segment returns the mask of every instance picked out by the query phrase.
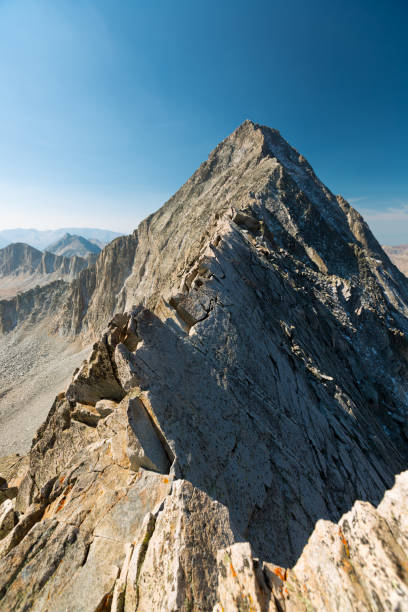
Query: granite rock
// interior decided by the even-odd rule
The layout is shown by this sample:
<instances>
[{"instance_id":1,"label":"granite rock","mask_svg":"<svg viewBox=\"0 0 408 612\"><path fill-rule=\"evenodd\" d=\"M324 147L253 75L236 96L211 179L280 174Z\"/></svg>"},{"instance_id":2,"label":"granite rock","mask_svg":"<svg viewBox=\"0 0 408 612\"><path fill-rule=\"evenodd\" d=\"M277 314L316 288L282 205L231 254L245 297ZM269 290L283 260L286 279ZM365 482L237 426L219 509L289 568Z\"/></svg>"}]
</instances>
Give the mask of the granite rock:
<instances>
[{"instance_id":1,"label":"granite rock","mask_svg":"<svg viewBox=\"0 0 408 612\"><path fill-rule=\"evenodd\" d=\"M99 335L89 358L83 363L65 392L58 396L33 442L14 505L18 523L1 542L0 609L41 610L208 611L252 602L255 610L292 609L404 609L406 530L405 475L393 487L395 475L407 469L408 282L389 261L362 218L343 198L334 196L316 176L307 161L274 130L246 122L214 150L206 162L162 209L143 222L132 236L117 239L102 251L94 267L83 271L71 287L70 307L62 311L58 333Z\"/></svg>"}]
</instances>

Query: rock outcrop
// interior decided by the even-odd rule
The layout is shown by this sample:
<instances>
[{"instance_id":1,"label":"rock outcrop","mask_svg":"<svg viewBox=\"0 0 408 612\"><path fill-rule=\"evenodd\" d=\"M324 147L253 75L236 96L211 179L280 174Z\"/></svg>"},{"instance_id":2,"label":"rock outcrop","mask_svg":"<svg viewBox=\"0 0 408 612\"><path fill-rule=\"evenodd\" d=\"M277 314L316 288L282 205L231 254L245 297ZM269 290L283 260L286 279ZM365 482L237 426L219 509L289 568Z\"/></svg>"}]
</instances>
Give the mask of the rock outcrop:
<instances>
[{"instance_id":1,"label":"rock outcrop","mask_svg":"<svg viewBox=\"0 0 408 612\"><path fill-rule=\"evenodd\" d=\"M13 243L0 250L0 298L9 299L22 292L60 280L71 282L83 270L89 265L90 261L76 255L72 257L67 257L49 252L42 252L24 243Z\"/></svg>"},{"instance_id":2,"label":"rock outcrop","mask_svg":"<svg viewBox=\"0 0 408 612\"><path fill-rule=\"evenodd\" d=\"M93 335L115 314L65 391L57 397L46 420L35 436L13 507L15 524L0 542L0 609L61 611L70 610L160 611L312 609L366 609L403 609L407 577L404 558L406 510L398 512L398 500L406 504L405 477L382 501L385 491L393 487L395 475L407 468L408 281L390 262L357 212L343 198L333 196L316 176L308 163L273 130L246 122L211 153L210 158L157 214L148 218L131 237L119 238L103 250L94 267L84 270L72 284L58 324L59 333ZM387 563L385 575L373 586L373 574L361 565L366 545L378 564ZM321 568L315 550L325 561Z\"/></svg>"},{"instance_id":3,"label":"rock outcrop","mask_svg":"<svg viewBox=\"0 0 408 612\"><path fill-rule=\"evenodd\" d=\"M283 568L253 557L249 543L239 543L218 552L218 602L213 611L250 609L259 612L306 612L318 610L351 612L357 610L386 610L403 611L408 609L408 471L397 476L395 486L386 494L376 510L369 502L356 502L352 509L336 524L320 520L301 555L293 569Z\"/></svg>"},{"instance_id":4,"label":"rock outcrop","mask_svg":"<svg viewBox=\"0 0 408 612\"><path fill-rule=\"evenodd\" d=\"M46 247L45 250L54 254L69 257L80 256L78 257L86 258L90 255L98 255L101 250L101 247L92 241L88 240L82 236L74 234L71 234L67 232L67 233L56 241Z\"/></svg>"}]
</instances>

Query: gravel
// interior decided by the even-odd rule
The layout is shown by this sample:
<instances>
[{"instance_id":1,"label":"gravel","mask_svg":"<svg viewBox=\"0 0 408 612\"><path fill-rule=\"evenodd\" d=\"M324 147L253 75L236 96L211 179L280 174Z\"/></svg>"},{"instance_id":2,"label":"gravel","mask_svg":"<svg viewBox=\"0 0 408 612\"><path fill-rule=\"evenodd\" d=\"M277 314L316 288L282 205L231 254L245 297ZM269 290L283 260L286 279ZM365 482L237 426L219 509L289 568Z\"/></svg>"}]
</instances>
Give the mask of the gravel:
<instances>
[{"instance_id":1,"label":"gravel","mask_svg":"<svg viewBox=\"0 0 408 612\"><path fill-rule=\"evenodd\" d=\"M50 336L44 326L20 331L0 337L0 456L16 453L24 454L29 450L33 436L46 417L56 395L65 389L72 376L73 372L88 355L90 347L84 347L77 341L73 343L62 337Z\"/></svg>"}]
</instances>

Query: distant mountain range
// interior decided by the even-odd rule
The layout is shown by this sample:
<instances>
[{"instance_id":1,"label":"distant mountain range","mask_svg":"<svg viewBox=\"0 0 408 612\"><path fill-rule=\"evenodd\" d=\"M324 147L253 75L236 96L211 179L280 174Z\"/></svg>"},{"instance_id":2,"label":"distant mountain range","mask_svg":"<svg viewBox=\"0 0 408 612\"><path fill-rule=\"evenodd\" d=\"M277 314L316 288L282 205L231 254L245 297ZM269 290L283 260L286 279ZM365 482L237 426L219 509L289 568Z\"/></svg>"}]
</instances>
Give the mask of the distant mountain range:
<instances>
[{"instance_id":1,"label":"distant mountain range","mask_svg":"<svg viewBox=\"0 0 408 612\"><path fill-rule=\"evenodd\" d=\"M403 244L399 245L391 246L383 245L383 248L393 263L408 277L408 244Z\"/></svg>"},{"instance_id":2,"label":"distant mountain range","mask_svg":"<svg viewBox=\"0 0 408 612\"><path fill-rule=\"evenodd\" d=\"M58 240L47 246L44 250L57 255L62 255L66 257L72 257L76 255L85 258L91 255L98 255L102 248L96 243L101 241L92 240L88 240L82 236L74 234L66 233Z\"/></svg>"},{"instance_id":3,"label":"distant mountain range","mask_svg":"<svg viewBox=\"0 0 408 612\"><path fill-rule=\"evenodd\" d=\"M94 228L61 228L53 230L40 230L34 229L15 228L0 231L0 248L3 248L9 244L14 243L24 243L40 250L44 250L53 243L59 240L67 233L71 234L78 235L90 241L94 241L101 248L115 238L120 236L121 234L117 232L109 230Z\"/></svg>"},{"instance_id":4,"label":"distant mountain range","mask_svg":"<svg viewBox=\"0 0 408 612\"><path fill-rule=\"evenodd\" d=\"M10 299L19 292L28 291L38 285L43 286L51 282L62 280L68 282L77 277L79 272L94 262L89 257L89 251L83 258L75 254L67 256L57 253L40 251L24 243L13 243L0 250L0 299ZM98 246L90 244L94 248L99 250Z\"/></svg>"},{"instance_id":5,"label":"distant mountain range","mask_svg":"<svg viewBox=\"0 0 408 612\"><path fill-rule=\"evenodd\" d=\"M46 231L17 229L0 232L4 235L0 239L0 299L10 299L19 292L29 291L38 285L42 286L58 280L71 281L85 268L93 264L107 241L110 242L117 234L108 230L88 229L78 230L98 236L88 239L80 235L66 232L51 244L43 245L44 240L51 235L62 232L64 230ZM5 245L8 239L20 237L26 241L14 241ZM39 243L42 248L35 248L27 241Z\"/></svg>"},{"instance_id":6,"label":"distant mountain range","mask_svg":"<svg viewBox=\"0 0 408 612\"><path fill-rule=\"evenodd\" d=\"M251 610L275 612L408 611L408 470L408 430L408 279L392 264L360 214L319 180L308 161L275 130L246 121L212 151L209 157L161 209L143 221L132 235L120 237L105 247L96 264L85 267L71 282L60 280L0 301L0 455L11 467L1 472L0 549L0 610L179 611ZM36 268L57 255L32 253L14 244L5 263L5 272ZM74 376L68 380L68 350Z\"/></svg>"}]
</instances>

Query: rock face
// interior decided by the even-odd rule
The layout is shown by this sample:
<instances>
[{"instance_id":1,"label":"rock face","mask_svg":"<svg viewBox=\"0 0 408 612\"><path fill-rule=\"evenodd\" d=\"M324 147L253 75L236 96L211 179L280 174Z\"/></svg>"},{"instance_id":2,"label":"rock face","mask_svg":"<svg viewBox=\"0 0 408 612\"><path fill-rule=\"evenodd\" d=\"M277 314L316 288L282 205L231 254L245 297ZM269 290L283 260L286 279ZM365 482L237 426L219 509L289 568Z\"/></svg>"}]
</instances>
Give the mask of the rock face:
<instances>
[{"instance_id":1,"label":"rock face","mask_svg":"<svg viewBox=\"0 0 408 612\"><path fill-rule=\"evenodd\" d=\"M408 609L408 471L397 476L395 486L386 493L377 509L367 502L356 502L351 511L344 515L338 524L320 520L294 568L288 569L264 563L253 557L249 543L237 544L218 552L218 602L213 611L249 609L259 612L291 612L317 610L337 611L374 610L396 610L403 611Z\"/></svg>"},{"instance_id":2,"label":"rock face","mask_svg":"<svg viewBox=\"0 0 408 612\"><path fill-rule=\"evenodd\" d=\"M121 610L160 611L314 609L404 609L406 496L403 478L374 511L408 461L407 443L408 287L406 279L390 262L357 212L342 198L331 195L306 161L274 130L246 122L214 150L208 160L160 211L143 222L132 236L118 239L103 250L94 267L84 270L70 286L68 302L60 301L59 333L93 335L115 314L65 391L57 397L46 420L36 434L14 505L16 524L0 542L0 610ZM378 564L387 563L384 580L373 586L374 574L362 565L366 545ZM351 569L337 567L348 549ZM284 568L294 567L288 587ZM361 593L353 581L356 574Z\"/></svg>"},{"instance_id":3,"label":"rock face","mask_svg":"<svg viewBox=\"0 0 408 612\"><path fill-rule=\"evenodd\" d=\"M68 233L67 233L59 239L46 247L45 250L49 252L67 257L79 256L80 257L85 258L91 255L98 255L101 249L97 244L88 240L82 236Z\"/></svg>"},{"instance_id":4,"label":"rock face","mask_svg":"<svg viewBox=\"0 0 408 612\"><path fill-rule=\"evenodd\" d=\"M66 306L70 293L70 283L83 270L93 263L95 256L86 258L57 256L51 253L43 253L25 244L10 244L0 252L0 456L12 452L27 452L33 435L47 414L52 398L65 387L73 370L80 362L83 355L76 356L84 348L78 339L56 334L60 321L60 314ZM57 361L59 366L57 374L55 370Z\"/></svg>"},{"instance_id":5,"label":"rock face","mask_svg":"<svg viewBox=\"0 0 408 612\"><path fill-rule=\"evenodd\" d=\"M55 315L64 305L69 286L65 281L61 280L48 283L42 287L38 285L33 288L18 295L11 299L4 300L0 300L0 334L6 334L20 327L20 325L35 322L39 323L44 320L48 320L48 327L52 329L52 321L56 321L53 329L57 328L59 318Z\"/></svg>"},{"instance_id":6,"label":"rock face","mask_svg":"<svg viewBox=\"0 0 408 612\"><path fill-rule=\"evenodd\" d=\"M0 250L0 298L11 298L19 292L27 291L39 285L44 285L59 280L72 281L84 269L89 265L89 261L81 257L67 257L49 252L44 253L24 243L13 243Z\"/></svg>"}]
</instances>

